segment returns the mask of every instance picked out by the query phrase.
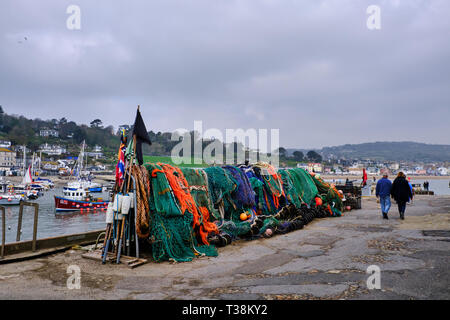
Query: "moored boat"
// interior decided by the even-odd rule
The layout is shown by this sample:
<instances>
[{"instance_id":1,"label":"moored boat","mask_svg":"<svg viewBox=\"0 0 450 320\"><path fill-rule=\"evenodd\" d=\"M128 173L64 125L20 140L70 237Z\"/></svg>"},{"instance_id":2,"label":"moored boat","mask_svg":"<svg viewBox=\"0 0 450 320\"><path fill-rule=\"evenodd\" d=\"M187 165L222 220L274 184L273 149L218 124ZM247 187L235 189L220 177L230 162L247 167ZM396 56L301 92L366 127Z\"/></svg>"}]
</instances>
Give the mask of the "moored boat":
<instances>
[{"instance_id":1,"label":"moored boat","mask_svg":"<svg viewBox=\"0 0 450 320\"><path fill-rule=\"evenodd\" d=\"M69 188L88 189L92 193L101 193L103 190L103 186L100 184L92 181L92 176L90 172L84 170L84 165L85 151L84 153L85 146L85 142L83 141L82 147L75 166L72 171L75 175L70 177L74 177L77 180L67 182L67 187Z\"/></svg>"},{"instance_id":2,"label":"moored boat","mask_svg":"<svg viewBox=\"0 0 450 320\"><path fill-rule=\"evenodd\" d=\"M25 200L23 196L19 195L9 194L1 194L0 197L0 204L1 206L12 205L20 205L21 202Z\"/></svg>"},{"instance_id":3,"label":"moored boat","mask_svg":"<svg viewBox=\"0 0 450 320\"><path fill-rule=\"evenodd\" d=\"M73 188L65 187L63 190L63 196L54 196L55 200L55 208L56 212L72 211L89 212L103 211L107 208L109 201L105 200L101 198L95 198L91 196L88 189L78 188Z\"/></svg>"}]
</instances>

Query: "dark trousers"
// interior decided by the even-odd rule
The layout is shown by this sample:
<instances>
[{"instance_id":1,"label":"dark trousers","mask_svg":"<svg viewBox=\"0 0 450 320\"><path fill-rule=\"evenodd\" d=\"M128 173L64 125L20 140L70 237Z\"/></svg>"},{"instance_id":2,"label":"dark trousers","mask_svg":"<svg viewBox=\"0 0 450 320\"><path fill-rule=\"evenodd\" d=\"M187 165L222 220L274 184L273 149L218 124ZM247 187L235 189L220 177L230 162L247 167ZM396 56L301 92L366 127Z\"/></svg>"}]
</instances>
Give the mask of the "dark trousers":
<instances>
[{"instance_id":1,"label":"dark trousers","mask_svg":"<svg viewBox=\"0 0 450 320\"><path fill-rule=\"evenodd\" d=\"M397 202L399 213L405 213L406 207L406 202L404 201L399 201Z\"/></svg>"}]
</instances>

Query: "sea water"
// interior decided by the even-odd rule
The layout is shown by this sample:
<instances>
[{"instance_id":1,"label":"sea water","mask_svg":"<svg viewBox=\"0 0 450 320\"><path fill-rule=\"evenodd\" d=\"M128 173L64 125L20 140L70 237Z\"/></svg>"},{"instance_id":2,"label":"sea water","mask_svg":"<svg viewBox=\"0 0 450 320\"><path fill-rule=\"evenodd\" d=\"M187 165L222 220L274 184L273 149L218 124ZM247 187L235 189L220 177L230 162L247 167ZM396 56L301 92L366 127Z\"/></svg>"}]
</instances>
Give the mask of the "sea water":
<instances>
[{"instance_id":1,"label":"sea water","mask_svg":"<svg viewBox=\"0 0 450 320\"><path fill-rule=\"evenodd\" d=\"M63 235L66 235L102 229L106 227L105 221L106 215L105 211L76 212L55 212L54 195L62 195L62 187L44 191L44 195L36 200L30 201L39 204L38 228L37 237L38 239ZM5 206L6 238L6 243L16 242L16 238L19 212L19 206ZM22 226L21 241L26 240L32 240L34 217L34 207L29 207L25 206L22 221ZM107 201L109 197L107 193L91 193L95 197L102 198ZM0 227L0 236L2 231Z\"/></svg>"}]
</instances>

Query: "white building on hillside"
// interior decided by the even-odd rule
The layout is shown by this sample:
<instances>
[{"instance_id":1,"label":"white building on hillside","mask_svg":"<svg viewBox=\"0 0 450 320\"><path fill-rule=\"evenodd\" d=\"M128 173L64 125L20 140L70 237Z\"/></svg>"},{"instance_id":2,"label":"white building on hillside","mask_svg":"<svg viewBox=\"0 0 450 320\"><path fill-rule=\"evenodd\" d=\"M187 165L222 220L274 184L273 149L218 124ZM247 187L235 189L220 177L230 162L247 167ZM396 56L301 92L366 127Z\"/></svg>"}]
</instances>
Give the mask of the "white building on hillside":
<instances>
[{"instance_id":1,"label":"white building on hillside","mask_svg":"<svg viewBox=\"0 0 450 320\"><path fill-rule=\"evenodd\" d=\"M40 136L43 137L59 137L59 132L57 130L51 129L46 129L48 128L40 130Z\"/></svg>"},{"instance_id":2,"label":"white building on hillside","mask_svg":"<svg viewBox=\"0 0 450 320\"><path fill-rule=\"evenodd\" d=\"M11 141L4 140L0 140L0 148L7 148L7 149L11 147L12 143L11 145Z\"/></svg>"},{"instance_id":3,"label":"white building on hillside","mask_svg":"<svg viewBox=\"0 0 450 320\"><path fill-rule=\"evenodd\" d=\"M50 145L46 143L40 146L40 150L39 151L48 155L61 155L67 153L67 149L63 146L57 145Z\"/></svg>"}]
</instances>

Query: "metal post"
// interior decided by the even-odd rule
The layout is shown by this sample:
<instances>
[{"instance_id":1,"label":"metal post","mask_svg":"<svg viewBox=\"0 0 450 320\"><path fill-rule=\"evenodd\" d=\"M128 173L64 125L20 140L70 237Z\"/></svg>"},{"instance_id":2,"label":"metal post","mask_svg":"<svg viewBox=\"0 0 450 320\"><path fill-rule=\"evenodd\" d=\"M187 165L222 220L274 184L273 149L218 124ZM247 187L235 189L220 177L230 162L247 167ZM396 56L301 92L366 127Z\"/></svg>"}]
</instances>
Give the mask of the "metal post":
<instances>
[{"instance_id":1,"label":"metal post","mask_svg":"<svg viewBox=\"0 0 450 320\"><path fill-rule=\"evenodd\" d=\"M35 252L36 250L37 233L38 219L38 204L33 204L35 209L34 218L33 234L32 251Z\"/></svg>"},{"instance_id":2,"label":"metal post","mask_svg":"<svg viewBox=\"0 0 450 320\"><path fill-rule=\"evenodd\" d=\"M16 238L16 242L19 242L20 240L21 234L22 222L23 210L24 206L24 204L23 200L20 204L19 214L18 218L17 233Z\"/></svg>"},{"instance_id":3,"label":"metal post","mask_svg":"<svg viewBox=\"0 0 450 320\"><path fill-rule=\"evenodd\" d=\"M0 259L2 259L4 258L5 242L6 224L5 223L5 208L2 206L0 206L0 210L2 211L2 241L1 252Z\"/></svg>"}]
</instances>

